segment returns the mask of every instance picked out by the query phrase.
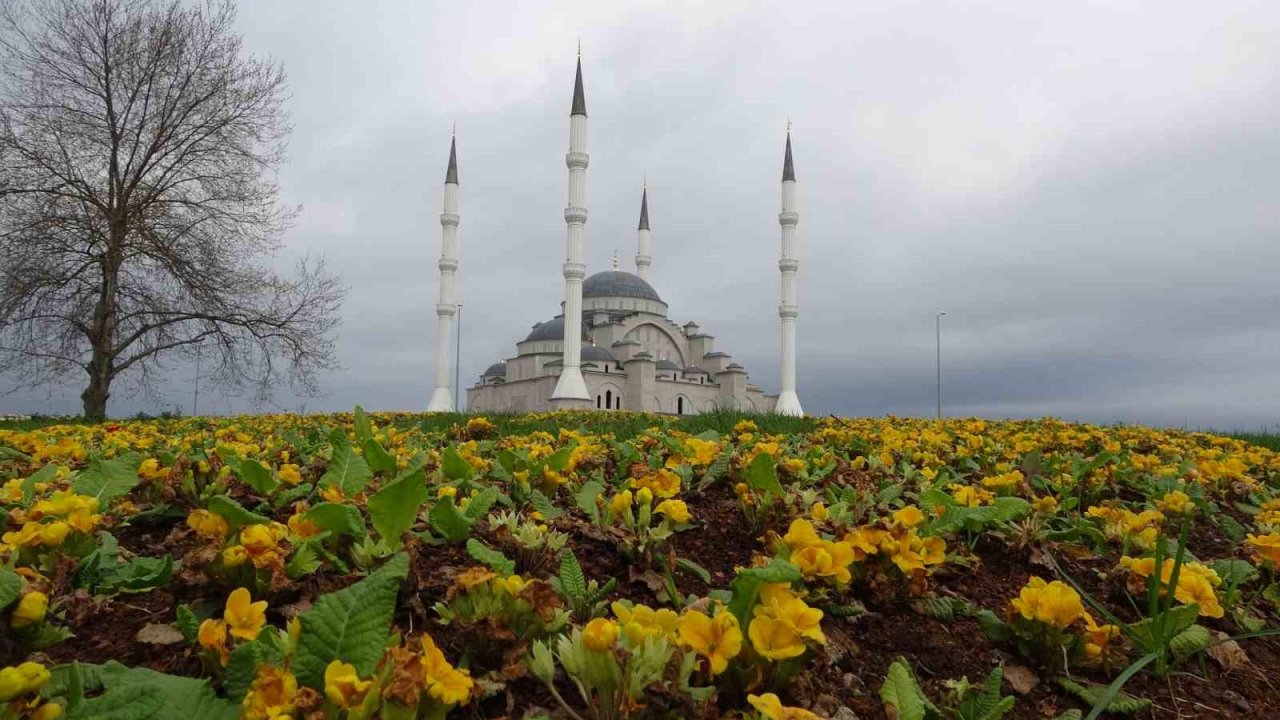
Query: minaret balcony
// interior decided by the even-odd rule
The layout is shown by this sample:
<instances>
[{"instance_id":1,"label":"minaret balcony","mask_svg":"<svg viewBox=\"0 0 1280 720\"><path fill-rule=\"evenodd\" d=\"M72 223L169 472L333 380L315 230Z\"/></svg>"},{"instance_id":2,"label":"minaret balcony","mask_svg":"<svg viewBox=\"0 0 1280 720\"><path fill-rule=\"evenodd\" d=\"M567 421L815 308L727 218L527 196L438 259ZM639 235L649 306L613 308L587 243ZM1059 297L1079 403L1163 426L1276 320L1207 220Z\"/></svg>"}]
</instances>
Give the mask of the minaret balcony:
<instances>
[{"instance_id":1,"label":"minaret balcony","mask_svg":"<svg viewBox=\"0 0 1280 720\"><path fill-rule=\"evenodd\" d=\"M570 168L577 168L586 169L589 164L589 155L585 152L577 152L571 151L566 154L565 159L566 165Z\"/></svg>"}]
</instances>

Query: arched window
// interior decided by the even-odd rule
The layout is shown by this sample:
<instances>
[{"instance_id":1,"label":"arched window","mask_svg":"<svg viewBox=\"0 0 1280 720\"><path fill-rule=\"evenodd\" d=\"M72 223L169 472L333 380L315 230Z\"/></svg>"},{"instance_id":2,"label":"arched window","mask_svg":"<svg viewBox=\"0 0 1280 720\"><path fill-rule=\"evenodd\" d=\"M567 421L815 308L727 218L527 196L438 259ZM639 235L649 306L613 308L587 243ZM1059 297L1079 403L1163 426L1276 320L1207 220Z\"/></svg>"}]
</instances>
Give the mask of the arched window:
<instances>
[{"instance_id":1,"label":"arched window","mask_svg":"<svg viewBox=\"0 0 1280 720\"><path fill-rule=\"evenodd\" d=\"M597 395L596 402L596 406L598 410L602 407L602 399L600 395Z\"/></svg>"},{"instance_id":2,"label":"arched window","mask_svg":"<svg viewBox=\"0 0 1280 720\"><path fill-rule=\"evenodd\" d=\"M677 397L677 415L684 415L684 397Z\"/></svg>"},{"instance_id":3,"label":"arched window","mask_svg":"<svg viewBox=\"0 0 1280 720\"><path fill-rule=\"evenodd\" d=\"M605 399L605 408L608 409L612 408L612 390L606 390Z\"/></svg>"},{"instance_id":4,"label":"arched window","mask_svg":"<svg viewBox=\"0 0 1280 720\"><path fill-rule=\"evenodd\" d=\"M622 401L621 393L615 399L614 409L621 409Z\"/></svg>"}]
</instances>

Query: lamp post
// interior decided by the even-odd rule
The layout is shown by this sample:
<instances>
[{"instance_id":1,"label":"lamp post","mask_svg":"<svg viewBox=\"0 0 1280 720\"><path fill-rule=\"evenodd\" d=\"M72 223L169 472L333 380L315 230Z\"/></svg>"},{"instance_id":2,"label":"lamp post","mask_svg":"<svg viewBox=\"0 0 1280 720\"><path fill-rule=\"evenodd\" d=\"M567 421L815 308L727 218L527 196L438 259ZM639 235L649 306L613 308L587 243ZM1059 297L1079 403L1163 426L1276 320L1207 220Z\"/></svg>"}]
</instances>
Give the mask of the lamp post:
<instances>
[{"instance_id":1,"label":"lamp post","mask_svg":"<svg viewBox=\"0 0 1280 720\"><path fill-rule=\"evenodd\" d=\"M942 418L941 392L940 349L940 318L948 313L943 311L936 314L935 319L936 345L936 382L937 416L938 420Z\"/></svg>"},{"instance_id":2,"label":"lamp post","mask_svg":"<svg viewBox=\"0 0 1280 720\"><path fill-rule=\"evenodd\" d=\"M457 334L455 350L455 388L454 408L455 412L461 412L463 411L459 403L460 393L460 385L459 381L460 373L460 354L462 326L462 303L457 303Z\"/></svg>"}]
</instances>

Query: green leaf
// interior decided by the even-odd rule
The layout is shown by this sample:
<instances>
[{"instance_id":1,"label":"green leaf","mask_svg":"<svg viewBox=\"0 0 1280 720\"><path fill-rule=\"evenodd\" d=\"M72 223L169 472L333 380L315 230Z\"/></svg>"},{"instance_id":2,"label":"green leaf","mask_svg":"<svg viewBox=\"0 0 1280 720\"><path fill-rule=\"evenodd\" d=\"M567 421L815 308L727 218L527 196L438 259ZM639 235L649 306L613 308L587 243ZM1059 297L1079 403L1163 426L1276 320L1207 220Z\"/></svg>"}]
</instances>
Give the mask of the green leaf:
<instances>
[{"instance_id":1,"label":"green leaf","mask_svg":"<svg viewBox=\"0 0 1280 720\"><path fill-rule=\"evenodd\" d=\"M198 632L200 621L190 606L184 603L178 606L176 610L176 626L183 635L184 639L189 643L194 643L198 638Z\"/></svg>"},{"instance_id":2,"label":"green leaf","mask_svg":"<svg viewBox=\"0 0 1280 720\"><path fill-rule=\"evenodd\" d=\"M1198 624L1194 624L1182 631L1170 640L1169 649L1175 659L1182 660L1204 650L1213 643L1213 638L1208 629Z\"/></svg>"},{"instance_id":3,"label":"green leaf","mask_svg":"<svg viewBox=\"0 0 1280 720\"><path fill-rule=\"evenodd\" d=\"M366 533L363 517L357 507L343 503L330 503L326 502L319 504L307 511L304 518L312 522L323 531L330 532L335 537L349 534L358 538L363 537Z\"/></svg>"},{"instance_id":4,"label":"green leaf","mask_svg":"<svg viewBox=\"0 0 1280 720\"><path fill-rule=\"evenodd\" d=\"M263 659L263 649L256 641L237 645L229 655L225 669L224 682L224 689L227 695L232 701L240 703L248 692L255 676L257 666Z\"/></svg>"},{"instance_id":5,"label":"green leaf","mask_svg":"<svg viewBox=\"0 0 1280 720\"><path fill-rule=\"evenodd\" d=\"M756 602L761 585L765 583L789 583L799 579L803 576L799 568L792 563L775 558L765 568L750 568L739 571L731 584L731 599L727 607L738 620L741 626L748 626L750 619L750 613Z\"/></svg>"},{"instance_id":6,"label":"green leaf","mask_svg":"<svg viewBox=\"0 0 1280 720\"><path fill-rule=\"evenodd\" d=\"M899 657L889 666L885 680L880 690L880 698L885 705L895 709L897 720L925 720L932 706L917 683L910 667L904 658Z\"/></svg>"},{"instance_id":7,"label":"green leaf","mask_svg":"<svg viewBox=\"0 0 1280 720\"><path fill-rule=\"evenodd\" d=\"M594 521L597 521L599 517L599 508L596 504L597 498L604 493L605 488L600 482L593 480L589 480L582 485L578 492L574 494L575 503L584 513Z\"/></svg>"},{"instance_id":8,"label":"green leaf","mask_svg":"<svg viewBox=\"0 0 1280 720\"><path fill-rule=\"evenodd\" d=\"M77 494L98 497L100 509L105 509L114 499L124 496L139 483L138 468L141 463L141 457L136 454L127 454L108 460L95 456L90 458L85 468L79 471L72 484L73 489Z\"/></svg>"},{"instance_id":9,"label":"green leaf","mask_svg":"<svg viewBox=\"0 0 1280 720\"><path fill-rule=\"evenodd\" d=\"M245 458L240 461L237 470L240 477L243 481L261 495L268 495L276 489L279 484L273 477L271 471L256 460Z\"/></svg>"},{"instance_id":10,"label":"green leaf","mask_svg":"<svg viewBox=\"0 0 1280 720\"><path fill-rule=\"evenodd\" d=\"M801 579L803 574L799 567L787 561L773 558L767 566L743 569L738 573L738 577L747 577L756 578L765 583L791 583Z\"/></svg>"},{"instance_id":11,"label":"green leaf","mask_svg":"<svg viewBox=\"0 0 1280 720\"><path fill-rule=\"evenodd\" d=\"M159 689L144 685L127 685L122 687L114 688L100 696L88 699L63 716L68 720L148 720L159 717L165 703L165 698Z\"/></svg>"},{"instance_id":12,"label":"green leaf","mask_svg":"<svg viewBox=\"0 0 1280 720\"><path fill-rule=\"evenodd\" d=\"M587 583L584 573L578 560L572 550L566 549L562 552L559 573L559 577L562 593L571 600L580 600L585 599L587 592Z\"/></svg>"},{"instance_id":13,"label":"green leaf","mask_svg":"<svg viewBox=\"0 0 1280 720\"><path fill-rule=\"evenodd\" d=\"M326 470L318 482L321 488L336 487L346 496L354 496L364 488L372 477L372 471L364 459L356 454L344 432L335 429L331 434L332 453Z\"/></svg>"},{"instance_id":14,"label":"green leaf","mask_svg":"<svg viewBox=\"0 0 1280 720\"><path fill-rule=\"evenodd\" d=\"M1259 572L1255 566L1246 560L1236 559L1219 559L1208 563L1221 579L1224 586L1229 587L1240 587L1249 583L1258 577Z\"/></svg>"},{"instance_id":15,"label":"green leaf","mask_svg":"<svg viewBox=\"0 0 1280 720\"><path fill-rule=\"evenodd\" d=\"M1118 689L1117 682L1129 679L1122 674L1115 679L1110 687L1091 683L1085 684L1064 676L1057 677L1056 682L1061 687L1094 708L1088 717L1095 718L1102 712L1120 715L1133 715L1151 710L1152 704L1150 700L1133 696ZM1155 659L1155 655L1149 655L1142 658L1148 662Z\"/></svg>"},{"instance_id":16,"label":"green leaf","mask_svg":"<svg viewBox=\"0 0 1280 720\"><path fill-rule=\"evenodd\" d=\"M775 461L773 457L767 453L761 452L756 455L746 471L746 482L750 487L762 490L776 497L781 497L784 492L778 480Z\"/></svg>"},{"instance_id":17,"label":"green leaf","mask_svg":"<svg viewBox=\"0 0 1280 720\"><path fill-rule=\"evenodd\" d=\"M373 427L367 415L361 406L356 405L354 409L354 429L356 437L356 441L363 446L366 442L373 439Z\"/></svg>"},{"instance_id":18,"label":"green leaf","mask_svg":"<svg viewBox=\"0 0 1280 720\"><path fill-rule=\"evenodd\" d=\"M8 569L0 568L0 609L3 609L18 599L21 593L22 583L21 577Z\"/></svg>"},{"instance_id":19,"label":"green leaf","mask_svg":"<svg viewBox=\"0 0 1280 720\"><path fill-rule=\"evenodd\" d=\"M426 475L421 469L411 474L403 476L387 484L380 490L369 498L367 505L372 525L382 539L393 546L401 542L402 535L415 523L420 506L428 500L429 493Z\"/></svg>"},{"instance_id":20,"label":"green leaf","mask_svg":"<svg viewBox=\"0 0 1280 720\"><path fill-rule=\"evenodd\" d=\"M709 571L705 568L692 560L685 558L678 558L676 562L677 567L691 573L700 579L705 584L710 586L711 582L711 576Z\"/></svg>"},{"instance_id":21,"label":"green leaf","mask_svg":"<svg viewBox=\"0 0 1280 720\"><path fill-rule=\"evenodd\" d=\"M429 512L428 517L431 527L444 537L451 542L460 542L469 535L472 522L458 511L451 498L446 497L438 499Z\"/></svg>"},{"instance_id":22,"label":"green leaf","mask_svg":"<svg viewBox=\"0 0 1280 720\"><path fill-rule=\"evenodd\" d=\"M42 483L49 483L56 479L57 471L57 465L54 463L46 463L42 468L25 479L22 484L23 500L29 500L34 493L36 485Z\"/></svg>"},{"instance_id":23,"label":"green leaf","mask_svg":"<svg viewBox=\"0 0 1280 720\"><path fill-rule=\"evenodd\" d=\"M491 548L472 537L466 544L467 552L472 558L486 565L505 578L515 573L515 562L506 557L502 552Z\"/></svg>"},{"instance_id":24,"label":"green leaf","mask_svg":"<svg viewBox=\"0 0 1280 720\"><path fill-rule=\"evenodd\" d=\"M323 565L322 560L318 557L314 541L321 536L316 536L310 539L314 542L303 543L296 548L286 565L285 572L288 577L295 580L315 572Z\"/></svg>"},{"instance_id":25,"label":"green leaf","mask_svg":"<svg viewBox=\"0 0 1280 720\"><path fill-rule=\"evenodd\" d=\"M368 677L384 654L398 589L409 572L408 555L398 553L367 578L343 590L321 596L312 609L300 615L301 632L293 666L300 683L322 690L325 667L334 659L352 663L361 677Z\"/></svg>"},{"instance_id":26,"label":"green leaf","mask_svg":"<svg viewBox=\"0 0 1280 720\"><path fill-rule=\"evenodd\" d=\"M451 480L471 480L474 476L474 469L457 451L452 445L444 448L441 454L441 468L447 478Z\"/></svg>"},{"instance_id":27,"label":"green leaf","mask_svg":"<svg viewBox=\"0 0 1280 720\"><path fill-rule=\"evenodd\" d=\"M396 457L384 449L375 439L369 438L363 442L364 458L373 472L378 473L394 473L398 467Z\"/></svg>"},{"instance_id":28,"label":"green leaf","mask_svg":"<svg viewBox=\"0 0 1280 720\"><path fill-rule=\"evenodd\" d=\"M224 518L235 529L248 525L265 524L272 522L269 518L247 510L234 500L224 495L219 495L211 498L206 505L208 510Z\"/></svg>"},{"instance_id":29,"label":"green leaf","mask_svg":"<svg viewBox=\"0 0 1280 720\"><path fill-rule=\"evenodd\" d=\"M529 498L529 502L533 509L542 515L544 521L549 522L555 520L564 513L544 494L539 490L535 488L530 493Z\"/></svg>"},{"instance_id":30,"label":"green leaf","mask_svg":"<svg viewBox=\"0 0 1280 720\"><path fill-rule=\"evenodd\" d=\"M492 488L486 488L470 499L463 513L469 522L473 523L486 515L490 509L498 499L498 492Z\"/></svg>"},{"instance_id":31,"label":"green leaf","mask_svg":"<svg viewBox=\"0 0 1280 720\"><path fill-rule=\"evenodd\" d=\"M1012 642L1016 636L1013 627L1001 619L990 610L982 609L972 615L988 638L994 642Z\"/></svg>"}]
</instances>

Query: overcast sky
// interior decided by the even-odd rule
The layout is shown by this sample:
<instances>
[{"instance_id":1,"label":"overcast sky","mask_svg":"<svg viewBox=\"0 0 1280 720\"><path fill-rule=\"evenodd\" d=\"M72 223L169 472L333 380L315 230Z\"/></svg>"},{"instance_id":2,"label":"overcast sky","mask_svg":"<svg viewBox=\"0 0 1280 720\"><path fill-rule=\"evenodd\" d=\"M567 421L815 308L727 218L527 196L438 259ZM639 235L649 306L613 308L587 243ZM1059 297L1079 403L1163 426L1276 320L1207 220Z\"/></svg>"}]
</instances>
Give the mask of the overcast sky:
<instances>
[{"instance_id":1,"label":"overcast sky","mask_svg":"<svg viewBox=\"0 0 1280 720\"><path fill-rule=\"evenodd\" d=\"M322 253L350 288L338 341L343 370L325 377L327 396L305 400L305 409L424 409L432 387L440 200L451 126L456 120L461 188L459 300L465 303L461 354L464 385L510 353L532 324L555 316L563 296L565 165L576 42L581 38L589 128L587 272L607 269L615 249L632 271L641 180L649 178L654 283L678 323L696 319L766 392L778 391L779 187L785 125L791 117L801 204L799 395L810 414L927 415L934 411L935 313L942 310L943 399L946 413L1244 428L1280 425L1280 4L1273 2L1069 2L495 3L256 0L242 4L240 23L249 50L278 59L288 71L294 131L281 179L285 201L304 207L278 262ZM191 373L183 369L162 398L112 397L112 414L190 405ZM0 410L76 411L79 388L0 398ZM201 412L253 410L241 400L202 393ZM303 401L281 397L280 407L298 410Z\"/></svg>"}]
</instances>

